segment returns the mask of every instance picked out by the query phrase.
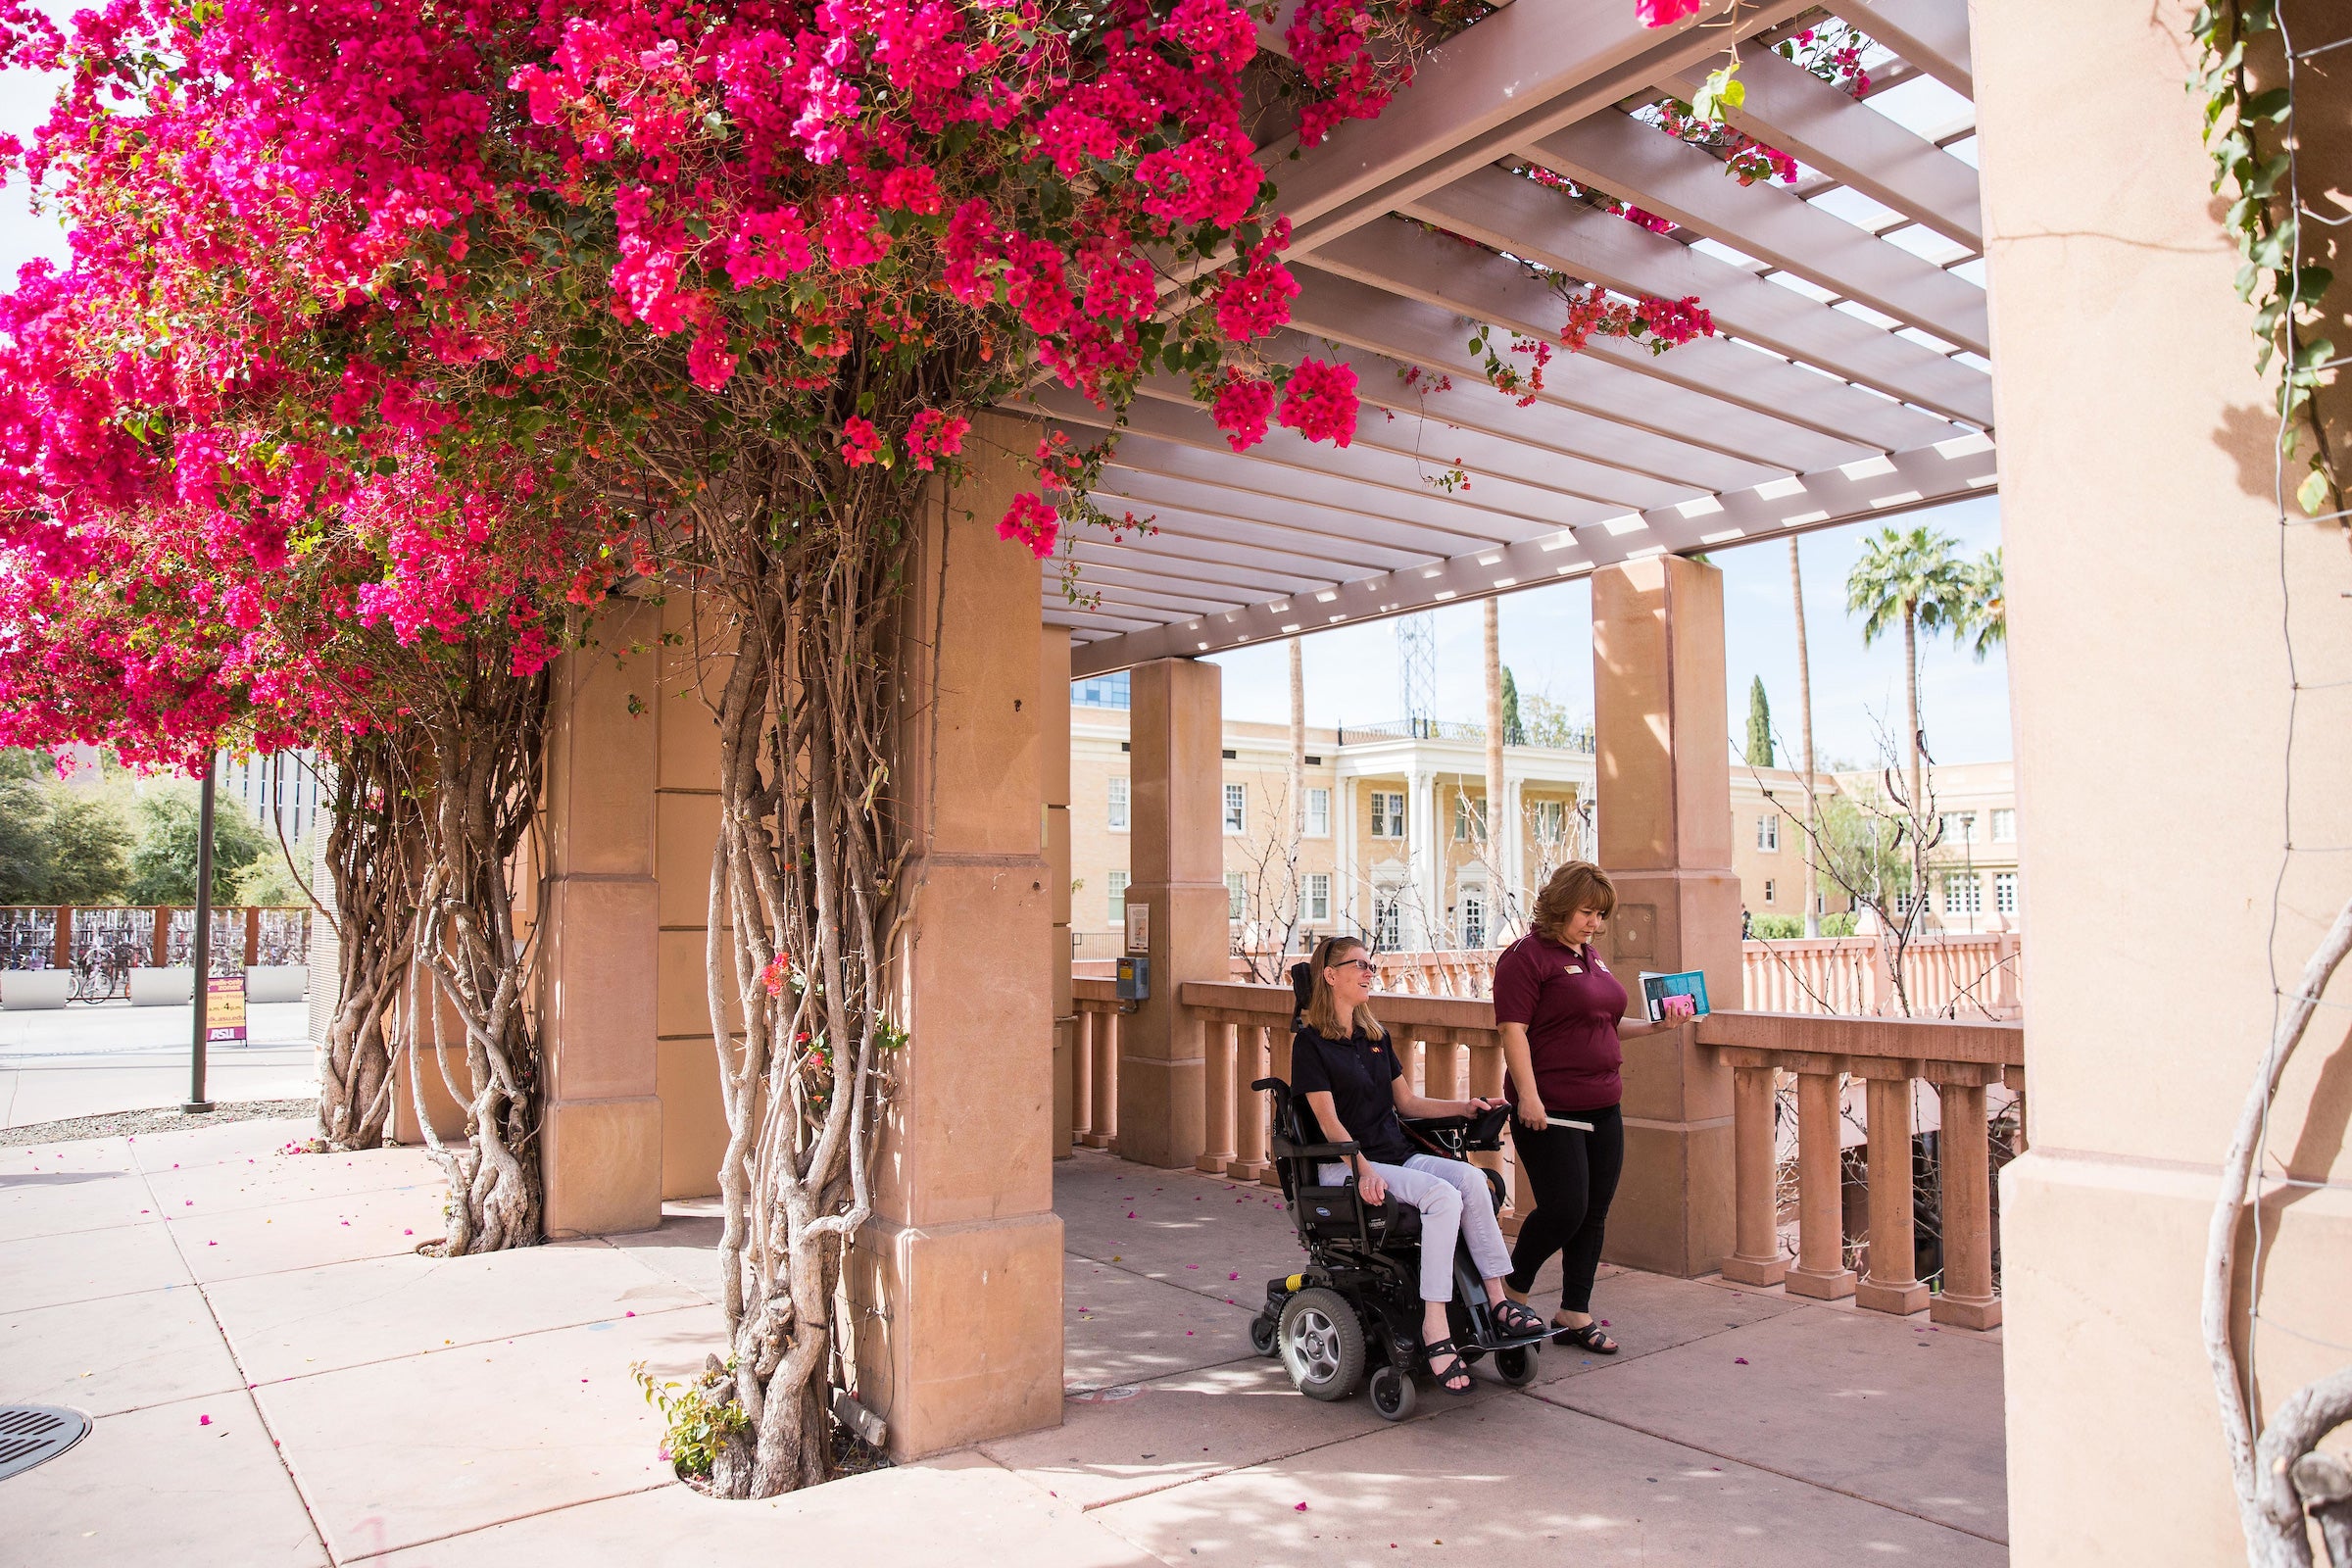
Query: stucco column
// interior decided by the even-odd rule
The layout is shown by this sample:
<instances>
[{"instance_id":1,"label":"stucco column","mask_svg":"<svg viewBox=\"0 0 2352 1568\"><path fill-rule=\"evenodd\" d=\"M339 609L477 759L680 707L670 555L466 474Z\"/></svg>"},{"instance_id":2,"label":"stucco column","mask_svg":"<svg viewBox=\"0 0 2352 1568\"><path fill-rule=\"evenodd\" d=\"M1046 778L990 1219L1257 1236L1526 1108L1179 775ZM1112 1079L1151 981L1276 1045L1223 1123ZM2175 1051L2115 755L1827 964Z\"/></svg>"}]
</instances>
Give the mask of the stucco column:
<instances>
[{"instance_id":1,"label":"stucco column","mask_svg":"<svg viewBox=\"0 0 2352 1568\"><path fill-rule=\"evenodd\" d=\"M1189 1166L1205 1151L1204 1050L1202 1027L1179 1005L1179 988L1185 980L1225 980L1230 972L1229 898L1223 880L1221 668L1191 660L1160 660L1137 666L1131 673L1131 879L1126 907L1147 909L1152 996L1121 1021L1118 1086L1118 1152L1130 1159L1168 1167Z\"/></svg>"},{"instance_id":2,"label":"stucco column","mask_svg":"<svg viewBox=\"0 0 2352 1568\"><path fill-rule=\"evenodd\" d=\"M891 1453L906 1458L1058 1422L1061 1405L1061 1223L1052 1209L1054 996L1047 977L1054 908L1045 838L1038 562L1022 547L997 537L994 523L1022 480L1007 453L1035 444L1032 428L997 417L974 436L982 457L963 490L926 509L901 619L902 723L897 802L915 853L903 874L911 906L896 950L893 1005L910 1040L892 1055L872 1217L858 1237L848 1279L860 1398L888 1421Z\"/></svg>"},{"instance_id":3,"label":"stucco column","mask_svg":"<svg viewBox=\"0 0 2352 1568\"><path fill-rule=\"evenodd\" d=\"M1356 886L1359 870L1358 843L1358 781L1343 772L1334 777L1335 877L1329 935L1351 934L1359 928L1360 916Z\"/></svg>"},{"instance_id":4,"label":"stucco column","mask_svg":"<svg viewBox=\"0 0 2352 1568\"><path fill-rule=\"evenodd\" d=\"M1527 830L1524 802L1524 779L1510 778L1506 781L1501 814L1495 829L1498 833L1506 893L1513 906L1524 912L1531 908L1534 890L1527 887L1526 842Z\"/></svg>"},{"instance_id":5,"label":"stucco column","mask_svg":"<svg viewBox=\"0 0 2352 1568\"><path fill-rule=\"evenodd\" d=\"M1039 710L1042 728L1043 820L1053 922L1047 957L1047 975L1053 1005L1054 1115L1054 1158L1070 1158L1075 1117L1075 1065L1076 1014L1072 978L1072 907L1070 640L1066 627L1045 626L1041 644Z\"/></svg>"},{"instance_id":6,"label":"stucco column","mask_svg":"<svg viewBox=\"0 0 2352 1568\"><path fill-rule=\"evenodd\" d=\"M2257 374L2252 311L2234 294L2237 266L2202 138L2190 1L2054 7L2018 0L1977 0L1972 12L1991 313L2021 846L2030 1151L2000 1173L2000 1219L2011 1560L2025 1568L2103 1562L2243 1562L2214 1382L2200 1345L2200 1296L2221 1162L2268 1044L2277 1007L2352 891L2352 561L2338 523L2279 525L2274 499L2275 384ZM2264 1317L2251 1369L2266 1421L2297 1388L2341 1366L2352 1282L2351 973L2339 968L2271 1107L2261 1200L2242 1216L2234 1300L2242 1337L2250 1295ZM2307 61L2297 78L2302 200L2338 219L2352 145L2352 82L2341 50ZM2306 50L2343 35L2343 7L2294 0L2280 9ZM2306 260L2332 267L2341 307L2345 230L2308 221ZM2277 83L2278 32L2248 45L2257 89ZM2352 337L2339 318L2318 325L2342 351Z\"/></svg>"},{"instance_id":7,"label":"stucco column","mask_svg":"<svg viewBox=\"0 0 2352 1568\"><path fill-rule=\"evenodd\" d=\"M658 707L647 701L659 687L660 609L642 603L613 612L599 630L601 648L565 657L554 670L546 769L545 967L541 994L546 1071L542 1131L548 1234L560 1237L652 1229L662 1220L662 1110L658 1093L656 973L659 919L655 823L660 746ZM613 655L634 645L650 652Z\"/></svg>"},{"instance_id":8,"label":"stucco column","mask_svg":"<svg viewBox=\"0 0 2352 1568\"><path fill-rule=\"evenodd\" d=\"M1445 845L1441 839L1433 771L1417 768L1409 776L1407 848L1414 895L1402 938L1406 949L1428 951L1445 945L1438 939L1444 918L1443 893Z\"/></svg>"},{"instance_id":9,"label":"stucco column","mask_svg":"<svg viewBox=\"0 0 2352 1568\"><path fill-rule=\"evenodd\" d=\"M1618 889L1605 942L1611 963L1639 1006L1638 971L1704 970L1715 1005L1736 1006L1741 992L1739 885L1732 866L1729 751L1721 573L1714 567L1672 557L1652 557L1599 569L1592 577L1599 859ZM1609 1220L1606 1256L1614 1262L1685 1277L1711 1271L1734 1247L1732 1074L1699 1049L1690 1027L1625 1042L1626 1169Z\"/></svg>"}]
</instances>

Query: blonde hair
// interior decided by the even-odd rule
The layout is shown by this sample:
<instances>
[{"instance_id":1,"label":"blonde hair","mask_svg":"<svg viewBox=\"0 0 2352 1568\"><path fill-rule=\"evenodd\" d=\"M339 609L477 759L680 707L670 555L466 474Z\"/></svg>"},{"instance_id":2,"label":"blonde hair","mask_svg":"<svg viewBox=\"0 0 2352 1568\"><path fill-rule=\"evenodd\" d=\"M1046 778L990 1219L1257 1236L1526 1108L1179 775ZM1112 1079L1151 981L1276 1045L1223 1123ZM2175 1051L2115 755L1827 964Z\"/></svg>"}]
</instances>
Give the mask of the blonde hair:
<instances>
[{"instance_id":1,"label":"blonde hair","mask_svg":"<svg viewBox=\"0 0 2352 1568\"><path fill-rule=\"evenodd\" d=\"M1613 911L1616 894L1612 881L1598 865L1586 861L1573 861L1558 868L1547 880L1537 899L1531 924L1539 935L1565 945L1564 933L1567 923L1580 909L1593 909L1605 917Z\"/></svg>"},{"instance_id":2,"label":"blonde hair","mask_svg":"<svg viewBox=\"0 0 2352 1568\"><path fill-rule=\"evenodd\" d=\"M1305 1027L1328 1039L1346 1040L1359 1029L1372 1039L1386 1039L1387 1031L1374 1014L1368 1003L1357 1005L1350 1021L1343 1021L1325 970L1343 960L1348 950L1369 951L1360 939L1348 936L1332 936L1319 941L1308 961L1311 989L1304 1012Z\"/></svg>"}]
</instances>

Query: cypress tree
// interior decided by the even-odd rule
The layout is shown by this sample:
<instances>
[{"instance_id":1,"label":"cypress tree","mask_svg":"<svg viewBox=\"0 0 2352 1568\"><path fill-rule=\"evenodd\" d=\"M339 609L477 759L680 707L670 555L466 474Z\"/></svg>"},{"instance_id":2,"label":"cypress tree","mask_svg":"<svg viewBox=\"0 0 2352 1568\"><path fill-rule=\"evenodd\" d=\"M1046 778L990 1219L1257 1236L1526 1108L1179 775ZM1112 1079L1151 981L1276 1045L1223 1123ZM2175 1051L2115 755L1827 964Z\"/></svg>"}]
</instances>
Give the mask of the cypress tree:
<instances>
[{"instance_id":1,"label":"cypress tree","mask_svg":"<svg viewBox=\"0 0 2352 1568\"><path fill-rule=\"evenodd\" d=\"M1759 675L1752 680L1750 693L1745 759L1749 765L1759 767L1774 766L1774 754L1768 703L1764 686Z\"/></svg>"}]
</instances>

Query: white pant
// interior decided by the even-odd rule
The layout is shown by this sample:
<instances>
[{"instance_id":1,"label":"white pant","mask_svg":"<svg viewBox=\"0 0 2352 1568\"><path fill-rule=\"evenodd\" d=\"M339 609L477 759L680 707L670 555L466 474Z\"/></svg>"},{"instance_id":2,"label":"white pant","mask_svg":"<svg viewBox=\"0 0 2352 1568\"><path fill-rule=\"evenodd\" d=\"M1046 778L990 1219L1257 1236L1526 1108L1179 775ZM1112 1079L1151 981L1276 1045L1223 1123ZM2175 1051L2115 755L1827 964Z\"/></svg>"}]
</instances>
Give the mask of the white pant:
<instances>
[{"instance_id":1,"label":"white pant","mask_svg":"<svg viewBox=\"0 0 2352 1568\"><path fill-rule=\"evenodd\" d=\"M1415 1152L1401 1166L1376 1162L1371 1165L1399 1201L1420 1210L1421 1215L1420 1293L1425 1301L1449 1301L1453 1295L1453 1255L1457 1233L1464 1238L1481 1278L1498 1278L1510 1273L1510 1257L1495 1215L1491 1189L1481 1168L1467 1162ZM1325 1185L1340 1185L1351 1171L1348 1164L1336 1161L1323 1163L1320 1173Z\"/></svg>"}]
</instances>

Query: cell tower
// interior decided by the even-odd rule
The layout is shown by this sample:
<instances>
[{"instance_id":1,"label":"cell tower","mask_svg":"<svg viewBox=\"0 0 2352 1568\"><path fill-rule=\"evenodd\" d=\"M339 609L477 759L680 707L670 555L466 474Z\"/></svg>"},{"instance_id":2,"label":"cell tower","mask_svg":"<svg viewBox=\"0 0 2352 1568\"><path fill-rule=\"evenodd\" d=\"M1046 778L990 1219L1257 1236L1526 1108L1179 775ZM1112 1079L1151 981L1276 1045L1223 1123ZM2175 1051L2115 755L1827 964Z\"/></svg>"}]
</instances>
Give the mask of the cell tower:
<instances>
[{"instance_id":1,"label":"cell tower","mask_svg":"<svg viewBox=\"0 0 2352 1568\"><path fill-rule=\"evenodd\" d=\"M1425 612L1400 617L1396 622L1399 668L1406 718L1410 734L1417 738L1435 738L1436 637L1434 612Z\"/></svg>"}]
</instances>

